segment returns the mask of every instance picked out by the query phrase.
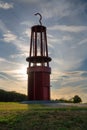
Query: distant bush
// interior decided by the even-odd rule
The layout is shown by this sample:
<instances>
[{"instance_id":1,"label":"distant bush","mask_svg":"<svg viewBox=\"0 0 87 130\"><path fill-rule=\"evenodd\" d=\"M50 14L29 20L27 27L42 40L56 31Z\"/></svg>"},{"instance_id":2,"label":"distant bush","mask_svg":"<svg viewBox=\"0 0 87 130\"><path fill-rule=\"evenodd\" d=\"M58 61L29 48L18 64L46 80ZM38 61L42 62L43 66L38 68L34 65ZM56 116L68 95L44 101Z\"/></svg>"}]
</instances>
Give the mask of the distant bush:
<instances>
[{"instance_id":1,"label":"distant bush","mask_svg":"<svg viewBox=\"0 0 87 130\"><path fill-rule=\"evenodd\" d=\"M54 101L64 103L81 103L82 102L82 98L81 100L80 96L76 95L75 96L68 100L63 98L59 99L55 99Z\"/></svg>"},{"instance_id":2,"label":"distant bush","mask_svg":"<svg viewBox=\"0 0 87 130\"><path fill-rule=\"evenodd\" d=\"M73 99L73 103L78 103L82 102L82 99L77 95L76 95L71 99Z\"/></svg>"},{"instance_id":3,"label":"distant bush","mask_svg":"<svg viewBox=\"0 0 87 130\"><path fill-rule=\"evenodd\" d=\"M58 102L65 103L72 103L72 101L71 100L67 100L67 99L62 98L58 100L60 101Z\"/></svg>"},{"instance_id":4,"label":"distant bush","mask_svg":"<svg viewBox=\"0 0 87 130\"><path fill-rule=\"evenodd\" d=\"M27 100L27 96L25 94L21 94L14 91L7 91L0 89L0 101L3 102L17 102Z\"/></svg>"}]
</instances>

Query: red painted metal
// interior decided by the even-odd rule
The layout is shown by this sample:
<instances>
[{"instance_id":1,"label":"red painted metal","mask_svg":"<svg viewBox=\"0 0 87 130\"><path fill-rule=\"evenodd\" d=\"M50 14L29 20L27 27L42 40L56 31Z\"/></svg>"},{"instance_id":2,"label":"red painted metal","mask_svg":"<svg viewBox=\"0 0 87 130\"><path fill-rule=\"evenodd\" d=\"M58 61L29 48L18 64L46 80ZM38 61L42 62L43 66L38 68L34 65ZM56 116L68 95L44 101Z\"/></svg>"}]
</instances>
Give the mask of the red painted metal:
<instances>
[{"instance_id":1,"label":"red painted metal","mask_svg":"<svg viewBox=\"0 0 87 130\"><path fill-rule=\"evenodd\" d=\"M27 68L28 80L28 100L50 100L50 80L51 68L49 67L49 63L51 60L50 56L49 58L48 55L48 51L47 40L46 31L46 27L45 27L41 25L36 25L31 28L31 35L30 46L30 50L29 57L26 58L26 59L29 63L29 67Z\"/></svg>"}]
</instances>

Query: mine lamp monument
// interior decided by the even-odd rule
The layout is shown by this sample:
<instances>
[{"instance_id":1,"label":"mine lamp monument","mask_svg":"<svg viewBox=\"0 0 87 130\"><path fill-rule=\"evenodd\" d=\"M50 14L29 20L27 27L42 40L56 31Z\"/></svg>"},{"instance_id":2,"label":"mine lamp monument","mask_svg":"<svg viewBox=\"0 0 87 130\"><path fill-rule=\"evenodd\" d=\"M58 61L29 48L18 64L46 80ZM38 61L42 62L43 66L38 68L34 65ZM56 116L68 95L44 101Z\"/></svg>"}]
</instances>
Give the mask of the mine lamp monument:
<instances>
[{"instance_id":1,"label":"mine lamp monument","mask_svg":"<svg viewBox=\"0 0 87 130\"><path fill-rule=\"evenodd\" d=\"M40 16L40 20L39 21L40 25L36 25L31 27L31 35L30 46L29 57L26 58L26 59L29 63L29 65L27 69L28 79L28 100L50 100L50 80L51 68L49 67L49 63L51 60L50 56L49 58L48 55L48 51L47 40L46 27L44 26L42 26L42 21L41 23L42 17L40 13L36 13L35 15L39 15Z\"/></svg>"}]
</instances>

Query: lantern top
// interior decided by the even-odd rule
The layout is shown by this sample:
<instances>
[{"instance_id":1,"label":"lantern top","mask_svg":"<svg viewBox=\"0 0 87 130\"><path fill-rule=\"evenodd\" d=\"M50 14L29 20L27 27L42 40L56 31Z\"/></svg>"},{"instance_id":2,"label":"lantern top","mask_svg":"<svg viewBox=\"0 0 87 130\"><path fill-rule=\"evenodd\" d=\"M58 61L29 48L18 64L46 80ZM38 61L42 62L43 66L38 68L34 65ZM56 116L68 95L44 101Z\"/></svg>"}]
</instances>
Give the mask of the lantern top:
<instances>
[{"instance_id":1,"label":"lantern top","mask_svg":"<svg viewBox=\"0 0 87 130\"><path fill-rule=\"evenodd\" d=\"M35 15L39 15L40 17L39 22L41 26L42 24L41 19L42 21L42 15L40 13L36 13Z\"/></svg>"}]
</instances>

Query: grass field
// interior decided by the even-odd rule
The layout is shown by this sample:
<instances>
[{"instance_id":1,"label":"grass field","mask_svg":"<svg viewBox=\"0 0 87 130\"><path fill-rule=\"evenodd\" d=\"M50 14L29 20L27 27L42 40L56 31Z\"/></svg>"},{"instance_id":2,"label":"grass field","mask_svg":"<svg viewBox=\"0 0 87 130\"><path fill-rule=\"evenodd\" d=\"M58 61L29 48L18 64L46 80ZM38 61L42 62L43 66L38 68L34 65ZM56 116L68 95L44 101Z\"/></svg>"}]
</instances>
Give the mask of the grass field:
<instances>
[{"instance_id":1,"label":"grass field","mask_svg":"<svg viewBox=\"0 0 87 130\"><path fill-rule=\"evenodd\" d=\"M29 104L31 105L16 103L0 103L0 130L87 130L87 108L85 107L72 107L60 108L56 108L48 107L43 105L37 104Z\"/></svg>"}]
</instances>

